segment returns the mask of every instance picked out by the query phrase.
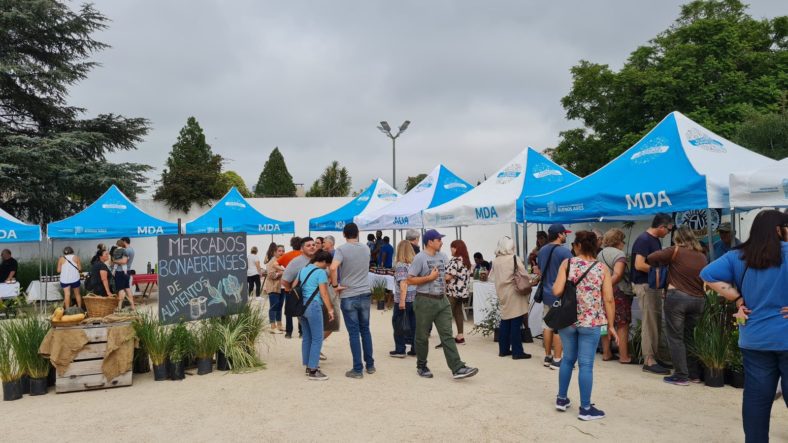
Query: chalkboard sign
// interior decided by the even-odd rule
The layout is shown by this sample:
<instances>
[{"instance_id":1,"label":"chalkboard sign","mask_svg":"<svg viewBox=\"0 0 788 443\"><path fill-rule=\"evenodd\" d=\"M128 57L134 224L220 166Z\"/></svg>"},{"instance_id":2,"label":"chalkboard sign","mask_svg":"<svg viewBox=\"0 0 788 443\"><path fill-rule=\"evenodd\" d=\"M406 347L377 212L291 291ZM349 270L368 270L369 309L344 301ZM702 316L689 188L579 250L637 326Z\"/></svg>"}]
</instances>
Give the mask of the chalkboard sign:
<instances>
[{"instance_id":1,"label":"chalkboard sign","mask_svg":"<svg viewBox=\"0 0 788 443\"><path fill-rule=\"evenodd\" d=\"M159 318L164 323L175 323L181 320L188 321L220 316L236 311L248 302L248 288L246 279L247 263L247 237L245 233L213 233L196 235L167 235L158 237L158 254Z\"/></svg>"}]
</instances>

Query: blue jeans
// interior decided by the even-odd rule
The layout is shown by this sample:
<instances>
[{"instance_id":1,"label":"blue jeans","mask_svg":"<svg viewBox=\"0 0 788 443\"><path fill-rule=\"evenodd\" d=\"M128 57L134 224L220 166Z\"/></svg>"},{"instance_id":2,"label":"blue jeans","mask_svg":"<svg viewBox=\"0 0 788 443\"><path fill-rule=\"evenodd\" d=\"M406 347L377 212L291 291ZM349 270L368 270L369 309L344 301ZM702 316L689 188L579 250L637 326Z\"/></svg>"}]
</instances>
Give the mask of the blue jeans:
<instances>
[{"instance_id":1,"label":"blue jeans","mask_svg":"<svg viewBox=\"0 0 788 443\"><path fill-rule=\"evenodd\" d=\"M782 377L783 398L788 407L788 351L762 351L742 349L745 383L743 395L742 410L743 427L746 443L767 442L769 438L770 416L778 381Z\"/></svg>"},{"instance_id":2,"label":"blue jeans","mask_svg":"<svg viewBox=\"0 0 788 443\"><path fill-rule=\"evenodd\" d=\"M499 345L499 354L506 355L510 353L514 356L522 356L524 353L522 342L521 327L523 323L523 317L517 317L507 320L501 320L500 324Z\"/></svg>"},{"instance_id":3,"label":"blue jeans","mask_svg":"<svg viewBox=\"0 0 788 443\"><path fill-rule=\"evenodd\" d=\"M563 356L559 372L559 385L558 398L567 398L568 387L571 380L574 365L578 361L579 373L580 407L585 408L590 407L593 382L593 367L596 351L600 337L600 327L581 327L569 326L558 331L563 345Z\"/></svg>"},{"instance_id":4,"label":"blue jeans","mask_svg":"<svg viewBox=\"0 0 788 443\"><path fill-rule=\"evenodd\" d=\"M269 293L269 322L272 323L277 322L281 322L283 305L284 299L284 293L280 292L278 293Z\"/></svg>"},{"instance_id":5,"label":"blue jeans","mask_svg":"<svg viewBox=\"0 0 788 443\"><path fill-rule=\"evenodd\" d=\"M310 369L317 369L319 365L319 359L323 341L323 321L322 308L321 304L313 302L308 306L304 315L298 319L303 331L302 346L302 364L306 366Z\"/></svg>"},{"instance_id":6,"label":"blue jeans","mask_svg":"<svg viewBox=\"0 0 788 443\"><path fill-rule=\"evenodd\" d=\"M396 324L401 320L403 313L407 313L408 319L410 326L410 333L405 336L400 336L394 335L395 349L395 353L404 354L406 351L406 344L411 344L412 346L416 327L416 323L415 314L413 310L413 302L405 302L405 310L400 310L398 305L394 306L392 318L392 325L396 330Z\"/></svg>"},{"instance_id":7,"label":"blue jeans","mask_svg":"<svg viewBox=\"0 0 788 443\"><path fill-rule=\"evenodd\" d=\"M373 350L372 339L369 326L370 309L371 301L371 294L361 294L363 295L354 296L341 299L341 310L347 327L349 338L349 342L353 359L353 371L359 373L363 371L362 358L362 346L363 348L363 359L366 365L367 369L374 368Z\"/></svg>"}]
</instances>

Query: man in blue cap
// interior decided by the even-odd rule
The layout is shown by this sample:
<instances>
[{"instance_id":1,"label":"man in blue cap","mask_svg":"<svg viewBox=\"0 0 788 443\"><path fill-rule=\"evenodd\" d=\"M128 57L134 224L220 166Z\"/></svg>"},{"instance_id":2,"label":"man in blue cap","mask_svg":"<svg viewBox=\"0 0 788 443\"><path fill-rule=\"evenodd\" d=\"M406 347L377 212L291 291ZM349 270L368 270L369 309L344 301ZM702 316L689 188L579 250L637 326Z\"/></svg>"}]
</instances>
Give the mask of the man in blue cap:
<instances>
[{"instance_id":1,"label":"man in blue cap","mask_svg":"<svg viewBox=\"0 0 788 443\"><path fill-rule=\"evenodd\" d=\"M445 268L448 258L440 252L443 236L435 230L427 230L422 237L424 249L416 255L409 268L407 281L408 285L417 285L417 291L413 306L416 318L415 345L417 357L417 373L423 378L432 378L433 375L427 366L427 358L429 347L428 339L430 327L434 323L439 336L446 361L455 379L470 378L478 373L478 369L466 366L460 358L455 341L452 334L452 316L450 303L445 294Z\"/></svg>"},{"instance_id":2,"label":"man in blue cap","mask_svg":"<svg viewBox=\"0 0 788 443\"><path fill-rule=\"evenodd\" d=\"M556 279L559 268L563 261L572 257L571 251L563 246L566 242L567 234L572 233L561 224L552 224L548 229L548 244L541 248L537 256L537 263L540 270L543 292L543 301L544 307L543 316L547 314L558 298L553 295L552 287ZM554 370L559 369L562 356L562 346L559 335L550 328L543 322L543 340L545 352L544 366Z\"/></svg>"}]
</instances>

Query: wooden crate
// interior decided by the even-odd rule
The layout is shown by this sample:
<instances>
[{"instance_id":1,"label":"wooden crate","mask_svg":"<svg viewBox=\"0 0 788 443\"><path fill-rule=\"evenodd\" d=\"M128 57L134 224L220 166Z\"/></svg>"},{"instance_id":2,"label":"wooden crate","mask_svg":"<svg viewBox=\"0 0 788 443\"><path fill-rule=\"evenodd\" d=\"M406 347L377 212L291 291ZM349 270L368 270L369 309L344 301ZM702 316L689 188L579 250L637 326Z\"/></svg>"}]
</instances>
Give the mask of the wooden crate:
<instances>
[{"instance_id":1,"label":"wooden crate","mask_svg":"<svg viewBox=\"0 0 788 443\"><path fill-rule=\"evenodd\" d=\"M132 385L132 370L128 371L112 380L106 380L101 369L107 345L108 328L130 324L129 321L110 325L84 325L57 329L83 329L88 337L88 344L82 349L73 362L69 366L65 374L56 378L56 393L83 391Z\"/></svg>"}]
</instances>

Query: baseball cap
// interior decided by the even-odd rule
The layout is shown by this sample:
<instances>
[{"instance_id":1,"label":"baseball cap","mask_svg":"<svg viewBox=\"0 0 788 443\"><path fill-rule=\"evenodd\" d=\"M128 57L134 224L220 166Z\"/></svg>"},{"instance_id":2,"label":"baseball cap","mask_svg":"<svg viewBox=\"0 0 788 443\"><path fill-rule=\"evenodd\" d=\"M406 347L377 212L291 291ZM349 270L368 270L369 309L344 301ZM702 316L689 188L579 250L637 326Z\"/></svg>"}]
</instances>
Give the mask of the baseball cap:
<instances>
[{"instance_id":1,"label":"baseball cap","mask_svg":"<svg viewBox=\"0 0 788 443\"><path fill-rule=\"evenodd\" d=\"M549 226L548 230L548 234L552 235L556 235L562 233L571 233L572 231L565 229L564 225L560 224L553 224Z\"/></svg>"},{"instance_id":2,"label":"baseball cap","mask_svg":"<svg viewBox=\"0 0 788 443\"><path fill-rule=\"evenodd\" d=\"M425 232L422 237L424 244L427 244L429 241L442 238L446 236L441 234L436 230L432 229L430 229Z\"/></svg>"},{"instance_id":3,"label":"baseball cap","mask_svg":"<svg viewBox=\"0 0 788 443\"><path fill-rule=\"evenodd\" d=\"M732 232L731 222L724 222L722 224L721 222L718 228L718 231L723 232Z\"/></svg>"}]
</instances>

